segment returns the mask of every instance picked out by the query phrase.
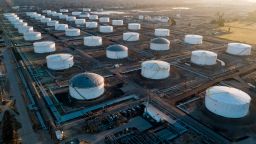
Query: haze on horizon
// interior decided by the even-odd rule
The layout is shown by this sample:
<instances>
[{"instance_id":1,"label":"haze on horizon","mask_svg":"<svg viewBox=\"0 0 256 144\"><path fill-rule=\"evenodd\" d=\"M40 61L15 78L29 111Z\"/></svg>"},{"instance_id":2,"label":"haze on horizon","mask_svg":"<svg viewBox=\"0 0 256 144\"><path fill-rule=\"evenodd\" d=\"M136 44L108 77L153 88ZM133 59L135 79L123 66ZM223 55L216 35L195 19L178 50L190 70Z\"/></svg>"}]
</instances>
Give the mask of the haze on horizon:
<instances>
[{"instance_id":1,"label":"haze on horizon","mask_svg":"<svg viewBox=\"0 0 256 144\"><path fill-rule=\"evenodd\" d=\"M2 4L6 4L10 6L18 6L27 5L40 6L41 8L52 7L69 7L67 6L76 7L82 7L86 6L97 7L122 7L133 8L148 7L155 6L153 7L162 6L179 6L196 5L200 5L200 4L213 6L222 5L222 6L235 5L240 7L249 6L255 6L256 4L256 0L156 0L105 0L0 0L0 5Z\"/></svg>"}]
</instances>

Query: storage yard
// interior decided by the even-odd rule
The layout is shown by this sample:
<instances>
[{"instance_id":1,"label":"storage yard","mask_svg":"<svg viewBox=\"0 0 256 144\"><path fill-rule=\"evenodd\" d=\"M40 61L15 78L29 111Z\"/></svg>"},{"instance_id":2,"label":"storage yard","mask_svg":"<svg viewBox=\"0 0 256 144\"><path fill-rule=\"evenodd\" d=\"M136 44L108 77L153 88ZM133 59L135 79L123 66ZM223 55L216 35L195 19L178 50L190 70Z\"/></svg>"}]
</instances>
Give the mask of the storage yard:
<instances>
[{"instance_id":1,"label":"storage yard","mask_svg":"<svg viewBox=\"0 0 256 144\"><path fill-rule=\"evenodd\" d=\"M99 144L103 143L108 144L163 144L167 143L220 144L255 142L256 137L255 102L256 56L255 45L250 41L240 40L225 37L226 32L220 31L216 25L211 23L213 10L209 7L209 14L199 13L198 9L178 7L165 9L156 13L150 9L107 9L91 7L78 8L74 7L44 9L37 7L22 6L17 9L8 10L0 14L0 21L6 47L13 60L11 65L16 68L23 99L34 131L50 135L52 143L71 143L77 141Z\"/></svg>"}]
</instances>

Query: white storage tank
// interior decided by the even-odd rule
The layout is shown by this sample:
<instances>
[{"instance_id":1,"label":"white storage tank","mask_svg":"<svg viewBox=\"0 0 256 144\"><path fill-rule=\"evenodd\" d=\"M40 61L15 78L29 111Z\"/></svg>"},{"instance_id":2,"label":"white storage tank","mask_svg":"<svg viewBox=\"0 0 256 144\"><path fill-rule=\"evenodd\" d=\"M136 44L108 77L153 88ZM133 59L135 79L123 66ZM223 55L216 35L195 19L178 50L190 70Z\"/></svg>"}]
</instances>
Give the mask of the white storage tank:
<instances>
[{"instance_id":1,"label":"white storage tank","mask_svg":"<svg viewBox=\"0 0 256 144\"><path fill-rule=\"evenodd\" d=\"M97 28L98 27L98 23L96 22L86 22L86 28L90 28L89 29L93 28Z\"/></svg>"},{"instance_id":2,"label":"white storage tank","mask_svg":"<svg viewBox=\"0 0 256 144\"><path fill-rule=\"evenodd\" d=\"M164 37L170 36L170 31L171 30L167 29L157 28L159 29L155 29L155 34L154 32L155 36Z\"/></svg>"},{"instance_id":3,"label":"white storage tank","mask_svg":"<svg viewBox=\"0 0 256 144\"><path fill-rule=\"evenodd\" d=\"M28 32L24 33L24 39L27 41L33 41L40 40L42 37L40 32Z\"/></svg>"},{"instance_id":4,"label":"white storage tank","mask_svg":"<svg viewBox=\"0 0 256 144\"><path fill-rule=\"evenodd\" d=\"M38 14L35 12L27 12L26 15L30 17L31 18L32 18L36 15Z\"/></svg>"},{"instance_id":5,"label":"white storage tank","mask_svg":"<svg viewBox=\"0 0 256 144\"><path fill-rule=\"evenodd\" d=\"M62 15L62 13L56 13L58 12L52 14L53 17L59 17L57 16Z\"/></svg>"},{"instance_id":6,"label":"white storage tank","mask_svg":"<svg viewBox=\"0 0 256 144\"><path fill-rule=\"evenodd\" d=\"M66 21L70 21L69 22L77 20L76 19L76 17L74 16L68 16L67 18L66 16Z\"/></svg>"},{"instance_id":7,"label":"white storage tank","mask_svg":"<svg viewBox=\"0 0 256 144\"><path fill-rule=\"evenodd\" d=\"M73 14L71 15L76 16L78 16L82 13L78 11L75 11L71 13Z\"/></svg>"},{"instance_id":8,"label":"white storage tank","mask_svg":"<svg viewBox=\"0 0 256 144\"><path fill-rule=\"evenodd\" d=\"M34 17L36 20L40 20L41 18L45 18L45 16L40 15L42 14L38 14Z\"/></svg>"},{"instance_id":9,"label":"white storage tank","mask_svg":"<svg viewBox=\"0 0 256 144\"><path fill-rule=\"evenodd\" d=\"M47 15L51 15L51 10L47 10L46 13Z\"/></svg>"},{"instance_id":10,"label":"white storage tank","mask_svg":"<svg viewBox=\"0 0 256 144\"><path fill-rule=\"evenodd\" d=\"M185 40L184 38L185 43L194 45L198 44L202 44L203 42L203 36L199 35L185 35Z\"/></svg>"},{"instance_id":11,"label":"white storage tank","mask_svg":"<svg viewBox=\"0 0 256 144\"><path fill-rule=\"evenodd\" d=\"M114 59L123 59L128 57L128 48L125 46L117 44L113 45L111 45L107 47L106 52L106 54L107 58Z\"/></svg>"},{"instance_id":12,"label":"white storage tank","mask_svg":"<svg viewBox=\"0 0 256 144\"><path fill-rule=\"evenodd\" d=\"M56 24L55 26L55 30L62 31L66 31L64 30L68 29L68 25L66 24Z\"/></svg>"},{"instance_id":13,"label":"white storage tank","mask_svg":"<svg viewBox=\"0 0 256 144\"><path fill-rule=\"evenodd\" d=\"M73 58L74 59L73 55L64 53L60 53L62 54L55 54L49 55L46 57L47 67L52 70L63 70L71 68L74 64Z\"/></svg>"},{"instance_id":14,"label":"white storage tank","mask_svg":"<svg viewBox=\"0 0 256 144\"><path fill-rule=\"evenodd\" d=\"M14 25L14 26L18 24L23 23L23 20L15 20L17 21L12 21L12 25Z\"/></svg>"},{"instance_id":15,"label":"white storage tank","mask_svg":"<svg viewBox=\"0 0 256 144\"><path fill-rule=\"evenodd\" d=\"M10 20L9 21L13 24L20 22L23 22L23 20L18 18L10 18Z\"/></svg>"},{"instance_id":16,"label":"white storage tank","mask_svg":"<svg viewBox=\"0 0 256 144\"><path fill-rule=\"evenodd\" d=\"M47 10L42 10L42 13L46 14L47 12Z\"/></svg>"},{"instance_id":17,"label":"white storage tank","mask_svg":"<svg viewBox=\"0 0 256 144\"><path fill-rule=\"evenodd\" d=\"M143 15L139 15L138 18L139 20L143 20L144 18L144 16Z\"/></svg>"},{"instance_id":18,"label":"white storage tank","mask_svg":"<svg viewBox=\"0 0 256 144\"><path fill-rule=\"evenodd\" d=\"M138 23L129 23L128 25L128 29L131 30L140 30L141 29L141 25Z\"/></svg>"},{"instance_id":19,"label":"white storage tank","mask_svg":"<svg viewBox=\"0 0 256 144\"><path fill-rule=\"evenodd\" d=\"M84 45L87 46L101 46L102 44L102 38L98 36L87 36L89 37L84 37Z\"/></svg>"},{"instance_id":20,"label":"white storage tank","mask_svg":"<svg viewBox=\"0 0 256 144\"><path fill-rule=\"evenodd\" d=\"M89 18L90 16L90 14L89 13L85 13L78 16L81 18Z\"/></svg>"},{"instance_id":21,"label":"white storage tank","mask_svg":"<svg viewBox=\"0 0 256 144\"><path fill-rule=\"evenodd\" d=\"M236 55L241 56L246 56L251 55L251 52L252 46L247 44L239 43L229 43L227 48L226 51L228 54Z\"/></svg>"},{"instance_id":22,"label":"white storage tank","mask_svg":"<svg viewBox=\"0 0 256 144\"><path fill-rule=\"evenodd\" d=\"M211 65L215 65L217 62L217 54L213 52L204 50L194 50L196 51L192 51L191 60L192 63L199 65L206 65L210 66Z\"/></svg>"},{"instance_id":23,"label":"white storage tank","mask_svg":"<svg viewBox=\"0 0 256 144\"><path fill-rule=\"evenodd\" d=\"M4 13L4 17L7 18L12 17L16 17L18 16L14 13ZM25 14L28 15L28 12Z\"/></svg>"},{"instance_id":24,"label":"white storage tank","mask_svg":"<svg viewBox=\"0 0 256 144\"><path fill-rule=\"evenodd\" d=\"M52 16L56 14L57 12L55 11L51 11L50 15Z\"/></svg>"},{"instance_id":25,"label":"white storage tank","mask_svg":"<svg viewBox=\"0 0 256 144\"><path fill-rule=\"evenodd\" d=\"M60 15L59 18L60 19L66 20L68 16L69 15L62 14L64 15Z\"/></svg>"},{"instance_id":26,"label":"white storage tank","mask_svg":"<svg viewBox=\"0 0 256 144\"><path fill-rule=\"evenodd\" d=\"M247 115L248 114L251 100L251 97L246 93L238 89L230 87L222 86L213 86L206 90L205 101L205 105L208 110L217 115L222 116L226 118L241 118Z\"/></svg>"},{"instance_id":27,"label":"white storage tank","mask_svg":"<svg viewBox=\"0 0 256 144\"><path fill-rule=\"evenodd\" d=\"M21 34L23 34L27 32L33 32L33 27L29 26L22 26L18 28L18 32Z\"/></svg>"},{"instance_id":28,"label":"white storage tank","mask_svg":"<svg viewBox=\"0 0 256 144\"><path fill-rule=\"evenodd\" d=\"M59 11L62 13L66 13L69 12L68 9L60 9Z\"/></svg>"},{"instance_id":29,"label":"white storage tank","mask_svg":"<svg viewBox=\"0 0 256 144\"><path fill-rule=\"evenodd\" d=\"M123 20L112 20L112 25L115 26L122 26L123 24Z\"/></svg>"},{"instance_id":30,"label":"white storage tank","mask_svg":"<svg viewBox=\"0 0 256 144\"><path fill-rule=\"evenodd\" d=\"M80 36L80 29L76 28L69 28L71 29L66 29L65 31L65 35L68 36Z\"/></svg>"},{"instance_id":31,"label":"white storage tank","mask_svg":"<svg viewBox=\"0 0 256 144\"><path fill-rule=\"evenodd\" d=\"M126 41L138 41L139 39L139 33L133 32L125 32L127 33L123 33L123 40Z\"/></svg>"},{"instance_id":32,"label":"white storage tank","mask_svg":"<svg viewBox=\"0 0 256 144\"><path fill-rule=\"evenodd\" d=\"M108 17L100 17L99 20L99 22L104 23L109 23L110 22L110 18Z\"/></svg>"},{"instance_id":33,"label":"white storage tank","mask_svg":"<svg viewBox=\"0 0 256 144\"><path fill-rule=\"evenodd\" d=\"M113 31L113 26L100 26L99 29L100 32L103 33L112 33Z\"/></svg>"},{"instance_id":34,"label":"white storage tank","mask_svg":"<svg viewBox=\"0 0 256 144\"><path fill-rule=\"evenodd\" d=\"M71 79L69 82L69 93L72 98L79 100L92 100L100 97L104 92L104 77L103 77L99 75L98 74L85 72L86 73L82 73L78 74L71 78Z\"/></svg>"},{"instance_id":35,"label":"white storage tank","mask_svg":"<svg viewBox=\"0 0 256 144\"><path fill-rule=\"evenodd\" d=\"M146 61L142 63L141 68L141 75L146 78L151 79L157 80L164 79L168 78L170 74L170 64L164 61L156 60L148 60L150 61Z\"/></svg>"},{"instance_id":36,"label":"white storage tank","mask_svg":"<svg viewBox=\"0 0 256 144\"><path fill-rule=\"evenodd\" d=\"M76 25L84 25L86 21L85 19L76 19L75 22Z\"/></svg>"},{"instance_id":37,"label":"white storage tank","mask_svg":"<svg viewBox=\"0 0 256 144\"><path fill-rule=\"evenodd\" d=\"M19 19L13 18L15 19L11 19L9 20L11 24L14 24L18 22L22 22L24 21Z\"/></svg>"},{"instance_id":38,"label":"white storage tank","mask_svg":"<svg viewBox=\"0 0 256 144\"><path fill-rule=\"evenodd\" d=\"M90 12L92 10L89 8L83 8L83 11L86 12Z\"/></svg>"},{"instance_id":39,"label":"white storage tank","mask_svg":"<svg viewBox=\"0 0 256 144\"><path fill-rule=\"evenodd\" d=\"M59 16L64 15L61 13L56 13L56 15L55 16L59 18Z\"/></svg>"},{"instance_id":40,"label":"white storage tank","mask_svg":"<svg viewBox=\"0 0 256 144\"><path fill-rule=\"evenodd\" d=\"M169 21L169 17L165 16L162 16L160 22L164 23L168 23Z\"/></svg>"},{"instance_id":41,"label":"white storage tank","mask_svg":"<svg viewBox=\"0 0 256 144\"><path fill-rule=\"evenodd\" d=\"M98 15L90 15L89 18L91 20L98 20Z\"/></svg>"},{"instance_id":42,"label":"white storage tank","mask_svg":"<svg viewBox=\"0 0 256 144\"><path fill-rule=\"evenodd\" d=\"M37 53L47 53L54 52L56 50L55 46L55 42L51 41L43 41L39 42L34 42L33 44L34 48L34 52Z\"/></svg>"},{"instance_id":43,"label":"white storage tank","mask_svg":"<svg viewBox=\"0 0 256 144\"><path fill-rule=\"evenodd\" d=\"M17 29L20 27L24 27L28 25L26 22L21 22L23 23L17 23L13 26Z\"/></svg>"},{"instance_id":44,"label":"white storage tank","mask_svg":"<svg viewBox=\"0 0 256 144\"><path fill-rule=\"evenodd\" d=\"M39 20L43 23L46 23L52 20L50 19L52 18L41 18L41 20Z\"/></svg>"},{"instance_id":45,"label":"white storage tank","mask_svg":"<svg viewBox=\"0 0 256 144\"><path fill-rule=\"evenodd\" d=\"M170 41L168 39L160 37L161 38L155 38L151 40L150 45L150 49L158 51L167 50L171 49L170 48Z\"/></svg>"},{"instance_id":46,"label":"white storage tank","mask_svg":"<svg viewBox=\"0 0 256 144\"><path fill-rule=\"evenodd\" d=\"M54 20L47 22L47 26L56 26L54 25L59 24L59 22L55 20Z\"/></svg>"}]
</instances>

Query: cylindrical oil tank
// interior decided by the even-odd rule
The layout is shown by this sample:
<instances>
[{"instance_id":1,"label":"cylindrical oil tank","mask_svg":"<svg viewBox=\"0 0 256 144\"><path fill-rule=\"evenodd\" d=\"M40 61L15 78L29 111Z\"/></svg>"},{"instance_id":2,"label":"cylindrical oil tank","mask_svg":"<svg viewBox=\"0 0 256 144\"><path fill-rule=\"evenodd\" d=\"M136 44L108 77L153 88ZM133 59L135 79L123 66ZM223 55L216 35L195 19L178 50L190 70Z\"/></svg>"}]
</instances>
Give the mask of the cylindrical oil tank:
<instances>
[{"instance_id":1,"label":"cylindrical oil tank","mask_svg":"<svg viewBox=\"0 0 256 144\"><path fill-rule=\"evenodd\" d=\"M138 41L139 39L139 33L133 32L125 32L127 33L123 33L123 40L126 41Z\"/></svg>"},{"instance_id":2,"label":"cylindrical oil tank","mask_svg":"<svg viewBox=\"0 0 256 144\"><path fill-rule=\"evenodd\" d=\"M27 41L33 41L40 40L42 37L40 32L28 32L24 33L24 39Z\"/></svg>"},{"instance_id":3,"label":"cylindrical oil tank","mask_svg":"<svg viewBox=\"0 0 256 144\"><path fill-rule=\"evenodd\" d=\"M76 16L78 16L83 12L75 11L71 13L73 14L71 15Z\"/></svg>"},{"instance_id":4,"label":"cylindrical oil tank","mask_svg":"<svg viewBox=\"0 0 256 144\"><path fill-rule=\"evenodd\" d=\"M45 16L43 16L40 14L36 15L35 18L36 20L40 20L41 18L45 18Z\"/></svg>"},{"instance_id":5,"label":"cylindrical oil tank","mask_svg":"<svg viewBox=\"0 0 256 144\"><path fill-rule=\"evenodd\" d=\"M167 29L157 28L159 29L155 29L155 34L154 32L155 36L164 37L170 36L170 31L171 30Z\"/></svg>"},{"instance_id":6,"label":"cylindrical oil tank","mask_svg":"<svg viewBox=\"0 0 256 144\"><path fill-rule=\"evenodd\" d=\"M112 33L113 31L113 26L100 26L99 29L100 32L103 33Z\"/></svg>"},{"instance_id":7,"label":"cylindrical oil tank","mask_svg":"<svg viewBox=\"0 0 256 144\"><path fill-rule=\"evenodd\" d=\"M251 55L251 52L252 46L247 44L241 43L229 43L226 51L228 54L236 55L241 56L246 56Z\"/></svg>"},{"instance_id":8,"label":"cylindrical oil tank","mask_svg":"<svg viewBox=\"0 0 256 144\"><path fill-rule=\"evenodd\" d=\"M109 23L110 22L110 18L108 17L100 17L99 20L99 22L104 23Z\"/></svg>"},{"instance_id":9,"label":"cylindrical oil tank","mask_svg":"<svg viewBox=\"0 0 256 144\"><path fill-rule=\"evenodd\" d=\"M192 51L191 60L192 63L199 65L206 65L210 66L211 65L215 65L217 62L217 54L213 52L204 50L194 50L196 51Z\"/></svg>"},{"instance_id":10,"label":"cylindrical oil tank","mask_svg":"<svg viewBox=\"0 0 256 144\"><path fill-rule=\"evenodd\" d=\"M104 92L104 77L94 73L90 73L86 72L87 73L82 73L78 74L71 78L71 79L69 82L69 93L72 98L79 100L92 100L100 97Z\"/></svg>"},{"instance_id":11,"label":"cylindrical oil tank","mask_svg":"<svg viewBox=\"0 0 256 144\"><path fill-rule=\"evenodd\" d=\"M55 42L51 41L43 41L39 42L34 42L33 44L34 48L34 52L37 53L47 53L54 52L56 50L55 47Z\"/></svg>"},{"instance_id":12,"label":"cylindrical oil tank","mask_svg":"<svg viewBox=\"0 0 256 144\"><path fill-rule=\"evenodd\" d=\"M47 67L52 70L63 70L71 68L74 64L74 60L72 59L74 59L73 55L64 53L59 53L61 54L55 54L49 55L46 57Z\"/></svg>"},{"instance_id":13,"label":"cylindrical oil tank","mask_svg":"<svg viewBox=\"0 0 256 144\"><path fill-rule=\"evenodd\" d=\"M86 21L85 19L76 19L75 22L76 25L84 25Z\"/></svg>"},{"instance_id":14,"label":"cylindrical oil tank","mask_svg":"<svg viewBox=\"0 0 256 144\"><path fill-rule=\"evenodd\" d=\"M43 18L40 20L42 23L46 23L52 20L51 19L51 18Z\"/></svg>"},{"instance_id":15,"label":"cylindrical oil tank","mask_svg":"<svg viewBox=\"0 0 256 144\"><path fill-rule=\"evenodd\" d=\"M62 13L56 13L58 12L52 14L53 17L59 17L57 16L62 15Z\"/></svg>"},{"instance_id":16,"label":"cylindrical oil tank","mask_svg":"<svg viewBox=\"0 0 256 144\"><path fill-rule=\"evenodd\" d=\"M141 29L141 25L138 23L129 23L128 25L128 29L131 30L140 30Z\"/></svg>"},{"instance_id":17,"label":"cylindrical oil tank","mask_svg":"<svg viewBox=\"0 0 256 144\"><path fill-rule=\"evenodd\" d=\"M62 13L66 13L70 11L67 9L60 9L59 11Z\"/></svg>"},{"instance_id":18,"label":"cylindrical oil tank","mask_svg":"<svg viewBox=\"0 0 256 144\"><path fill-rule=\"evenodd\" d=\"M98 15L90 15L89 18L91 20L98 20Z\"/></svg>"},{"instance_id":19,"label":"cylindrical oil tank","mask_svg":"<svg viewBox=\"0 0 256 144\"><path fill-rule=\"evenodd\" d=\"M76 28L69 28L71 29L66 29L65 31L65 35L68 36L79 36L80 34L80 29Z\"/></svg>"},{"instance_id":20,"label":"cylindrical oil tank","mask_svg":"<svg viewBox=\"0 0 256 144\"><path fill-rule=\"evenodd\" d=\"M194 45L197 44L202 44L203 42L203 36L199 35L185 35L184 43L185 41L185 43Z\"/></svg>"},{"instance_id":21,"label":"cylindrical oil tank","mask_svg":"<svg viewBox=\"0 0 256 144\"><path fill-rule=\"evenodd\" d=\"M146 78L151 79L157 80L164 79L168 78L170 74L170 64L164 61L156 60L148 60L150 61L146 61L142 63L141 68L141 75Z\"/></svg>"},{"instance_id":22,"label":"cylindrical oil tank","mask_svg":"<svg viewBox=\"0 0 256 144\"><path fill-rule=\"evenodd\" d=\"M18 30L19 33L22 34L26 33L27 32L33 32L33 27L29 26L22 26L24 27L19 27Z\"/></svg>"},{"instance_id":23,"label":"cylindrical oil tank","mask_svg":"<svg viewBox=\"0 0 256 144\"><path fill-rule=\"evenodd\" d=\"M52 11L50 10L46 10L46 14L49 15L50 15Z\"/></svg>"},{"instance_id":24,"label":"cylindrical oil tank","mask_svg":"<svg viewBox=\"0 0 256 144\"><path fill-rule=\"evenodd\" d=\"M251 97L246 93L238 89L230 87L222 86L215 86L211 87L206 90L205 99L205 105L208 110L213 113L217 115L222 116L226 118L241 118L245 116L249 113L249 109L251 100Z\"/></svg>"},{"instance_id":25,"label":"cylindrical oil tank","mask_svg":"<svg viewBox=\"0 0 256 144\"><path fill-rule=\"evenodd\" d=\"M86 22L86 28L90 28L89 29L93 28L97 28L98 27L98 23L96 22Z\"/></svg>"},{"instance_id":26,"label":"cylindrical oil tank","mask_svg":"<svg viewBox=\"0 0 256 144\"><path fill-rule=\"evenodd\" d=\"M114 59L123 59L128 57L128 48L125 46L117 44L113 45L111 45L107 47L106 52L106 54L107 58Z\"/></svg>"},{"instance_id":27,"label":"cylindrical oil tank","mask_svg":"<svg viewBox=\"0 0 256 144\"><path fill-rule=\"evenodd\" d=\"M84 13L78 16L81 18L89 18L90 16L90 14L88 13Z\"/></svg>"},{"instance_id":28,"label":"cylindrical oil tank","mask_svg":"<svg viewBox=\"0 0 256 144\"><path fill-rule=\"evenodd\" d=\"M83 11L86 12L90 12L92 10L89 8L83 8Z\"/></svg>"},{"instance_id":29,"label":"cylindrical oil tank","mask_svg":"<svg viewBox=\"0 0 256 144\"><path fill-rule=\"evenodd\" d=\"M143 15L140 15L139 14L138 19L143 20L144 18L144 16Z\"/></svg>"},{"instance_id":30,"label":"cylindrical oil tank","mask_svg":"<svg viewBox=\"0 0 256 144\"><path fill-rule=\"evenodd\" d=\"M17 23L13 26L17 29L20 27L23 27L29 25L25 22L21 22L23 23Z\"/></svg>"},{"instance_id":31,"label":"cylindrical oil tank","mask_svg":"<svg viewBox=\"0 0 256 144\"><path fill-rule=\"evenodd\" d=\"M112 20L112 25L115 26L122 26L123 24L123 20Z\"/></svg>"},{"instance_id":32,"label":"cylindrical oil tank","mask_svg":"<svg viewBox=\"0 0 256 144\"><path fill-rule=\"evenodd\" d=\"M53 20L48 22L47 21L47 26L56 26L54 25L59 24L59 21Z\"/></svg>"},{"instance_id":33,"label":"cylindrical oil tank","mask_svg":"<svg viewBox=\"0 0 256 144\"><path fill-rule=\"evenodd\" d=\"M68 25L66 24L56 24L55 26L55 30L62 31L66 31L64 30L68 29Z\"/></svg>"},{"instance_id":34,"label":"cylindrical oil tank","mask_svg":"<svg viewBox=\"0 0 256 144\"><path fill-rule=\"evenodd\" d=\"M64 14L60 13L56 13L55 16L59 18L59 17Z\"/></svg>"},{"instance_id":35,"label":"cylindrical oil tank","mask_svg":"<svg viewBox=\"0 0 256 144\"><path fill-rule=\"evenodd\" d=\"M55 11L51 11L50 15L52 16L56 14L57 12Z\"/></svg>"},{"instance_id":36,"label":"cylindrical oil tank","mask_svg":"<svg viewBox=\"0 0 256 144\"><path fill-rule=\"evenodd\" d=\"M165 23L169 22L169 17L165 16L162 16L160 22Z\"/></svg>"},{"instance_id":37,"label":"cylindrical oil tank","mask_svg":"<svg viewBox=\"0 0 256 144\"><path fill-rule=\"evenodd\" d=\"M60 15L59 18L60 19L66 20L68 16L69 15L62 14L64 15Z\"/></svg>"},{"instance_id":38,"label":"cylindrical oil tank","mask_svg":"<svg viewBox=\"0 0 256 144\"><path fill-rule=\"evenodd\" d=\"M76 19L76 17L74 16L68 16L67 18L66 16L66 21L70 21L69 22L77 20Z\"/></svg>"},{"instance_id":39,"label":"cylindrical oil tank","mask_svg":"<svg viewBox=\"0 0 256 144\"><path fill-rule=\"evenodd\" d=\"M42 13L47 14L47 10L42 10Z\"/></svg>"},{"instance_id":40,"label":"cylindrical oil tank","mask_svg":"<svg viewBox=\"0 0 256 144\"><path fill-rule=\"evenodd\" d=\"M171 49L170 48L170 41L168 39L160 37L161 38L155 38L151 40L150 45L150 49L158 51L167 50Z\"/></svg>"},{"instance_id":41,"label":"cylindrical oil tank","mask_svg":"<svg viewBox=\"0 0 256 144\"><path fill-rule=\"evenodd\" d=\"M84 37L84 45L87 46L101 46L102 44L102 38L98 36L87 36L89 37Z\"/></svg>"}]
</instances>

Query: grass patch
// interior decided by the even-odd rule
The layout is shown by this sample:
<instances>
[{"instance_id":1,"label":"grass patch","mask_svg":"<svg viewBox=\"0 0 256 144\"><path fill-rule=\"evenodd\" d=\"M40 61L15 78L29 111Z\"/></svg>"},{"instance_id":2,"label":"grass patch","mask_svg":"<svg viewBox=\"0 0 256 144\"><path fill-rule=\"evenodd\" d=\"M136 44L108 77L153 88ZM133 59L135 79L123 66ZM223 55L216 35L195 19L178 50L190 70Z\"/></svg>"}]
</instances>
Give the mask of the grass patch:
<instances>
[{"instance_id":1,"label":"grass patch","mask_svg":"<svg viewBox=\"0 0 256 144\"><path fill-rule=\"evenodd\" d=\"M229 23L226 23L225 26L220 28L222 32L223 31L226 31L227 33L230 27L230 32L222 35L217 36L220 38L221 38L234 41L238 41L244 43L252 44L256 44L256 22L233 22Z\"/></svg>"}]
</instances>

